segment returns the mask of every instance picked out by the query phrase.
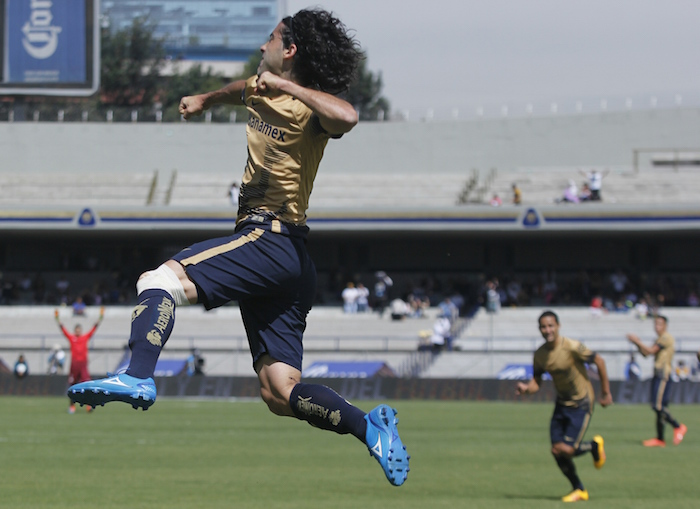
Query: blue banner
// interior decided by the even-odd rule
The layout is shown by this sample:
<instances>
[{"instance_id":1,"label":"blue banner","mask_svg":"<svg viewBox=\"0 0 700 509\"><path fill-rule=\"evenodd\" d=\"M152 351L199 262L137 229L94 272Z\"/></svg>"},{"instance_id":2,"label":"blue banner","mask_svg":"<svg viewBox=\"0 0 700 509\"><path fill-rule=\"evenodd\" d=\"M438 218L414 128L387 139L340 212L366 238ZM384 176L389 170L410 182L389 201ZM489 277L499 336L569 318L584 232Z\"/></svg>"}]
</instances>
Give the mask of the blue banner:
<instances>
[{"instance_id":1,"label":"blue banner","mask_svg":"<svg viewBox=\"0 0 700 509\"><path fill-rule=\"evenodd\" d=\"M307 378L316 378L320 377L331 378L367 378L375 376L388 376L392 377L396 376L393 370L385 363L381 361L372 361L366 362L362 361L328 362L320 361L312 364L303 371L302 377Z\"/></svg>"},{"instance_id":2,"label":"blue banner","mask_svg":"<svg viewBox=\"0 0 700 509\"><path fill-rule=\"evenodd\" d=\"M55 84L84 83L89 80L86 55L86 0L6 0L6 13L5 82L17 84Z\"/></svg>"}]
</instances>

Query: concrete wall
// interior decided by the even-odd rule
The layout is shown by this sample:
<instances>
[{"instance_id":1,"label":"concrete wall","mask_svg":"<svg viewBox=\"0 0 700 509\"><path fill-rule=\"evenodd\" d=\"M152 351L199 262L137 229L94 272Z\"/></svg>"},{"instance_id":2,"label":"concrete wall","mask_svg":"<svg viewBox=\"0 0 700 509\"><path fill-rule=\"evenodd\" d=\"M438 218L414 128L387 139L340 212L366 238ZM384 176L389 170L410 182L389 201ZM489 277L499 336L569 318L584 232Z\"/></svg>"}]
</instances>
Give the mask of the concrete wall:
<instances>
[{"instance_id":1,"label":"concrete wall","mask_svg":"<svg viewBox=\"0 0 700 509\"><path fill-rule=\"evenodd\" d=\"M322 166L322 172L349 173L441 173L466 172L474 168L485 170L492 167L508 170L531 167L612 166L632 166L632 150L639 148L697 148L700 144L700 109L652 110L583 115L461 121L361 123L341 140L330 142ZM108 123L0 122L0 171L27 172L147 172L176 169L180 172L226 173L231 179L240 178L246 156L246 142L243 124L164 123Z\"/></svg>"}]
</instances>

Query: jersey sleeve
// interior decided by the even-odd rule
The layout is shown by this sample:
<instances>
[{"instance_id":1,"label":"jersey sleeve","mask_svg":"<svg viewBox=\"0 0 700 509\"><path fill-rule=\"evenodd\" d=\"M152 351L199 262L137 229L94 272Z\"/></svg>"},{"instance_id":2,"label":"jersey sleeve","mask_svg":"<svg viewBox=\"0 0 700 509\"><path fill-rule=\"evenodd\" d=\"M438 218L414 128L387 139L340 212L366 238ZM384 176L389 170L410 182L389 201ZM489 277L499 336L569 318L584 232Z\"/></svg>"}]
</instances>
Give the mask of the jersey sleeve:
<instances>
[{"instance_id":1,"label":"jersey sleeve","mask_svg":"<svg viewBox=\"0 0 700 509\"><path fill-rule=\"evenodd\" d=\"M671 341L670 338L668 334L662 334L657 340L655 344L661 349L663 349L667 348L671 345Z\"/></svg>"},{"instance_id":2,"label":"jersey sleeve","mask_svg":"<svg viewBox=\"0 0 700 509\"><path fill-rule=\"evenodd\" d=\"M545 370L544 366L536 354L533 359L533 377L536 378L540 378L544 375L545 371Z\"/></svg>"},{"instance_id":3,"label":"jersey sleeve","mask_svg":"<svg viewBox=\"0 0 700 509\"><path fill-rule=\"evenodd\" d=\"M571 350L575 356L585 363L589 363L592 362L596 355L596 353L588 348L582 343L575 340L571 340Z\"/></svg>"},{"instance_id":4,"label":"jersey sleeve","mask_svg":"<svg viewBox=\"0 0 700 509\"><path fill-rule=\"evenodd\" d=\"M241 99L244 104L248 106L247 101L250 96L253 95L257 80L257 76L252 76L246 80L245 85L241 93Z\"/></svg>"}]
</instances>

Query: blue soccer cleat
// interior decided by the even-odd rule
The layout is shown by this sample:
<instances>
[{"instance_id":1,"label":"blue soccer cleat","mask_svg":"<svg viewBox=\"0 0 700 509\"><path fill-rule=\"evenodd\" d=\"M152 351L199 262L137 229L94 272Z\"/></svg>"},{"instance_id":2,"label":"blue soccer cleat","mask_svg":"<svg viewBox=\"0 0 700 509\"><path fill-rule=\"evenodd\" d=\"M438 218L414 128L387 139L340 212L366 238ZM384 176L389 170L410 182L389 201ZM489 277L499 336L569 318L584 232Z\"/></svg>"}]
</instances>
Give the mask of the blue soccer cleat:
<instances>
[{"instance_id":1,"label":"blue soccer cleat","mask_svg":"<svg viewBox=\"0 0 700 509\"><path fill-rule=\"evenodd\" d=\"M405 482L409 471L409 458L406 448L402 443L397 430L398 419L396 415L396 410L386 405L380 405L371 411L364 417L367 422L366 443L371 456L375 457L383 469L387 478L392 485L399 486Z\"/></svg>"},{"instance_id":2,"label":"blue soccer cleat","mask_svg":"<svg viewBox=\"0 0 700 509\"><path fill-rule=\"evenodd\" d=\"M94 407L98 405L102 406L106 403L113 401L121 401L132 405L134 409L142 408L146 410L155 402L157 392L153 378L141 379L123 373L106 378L79 383L72 386L68 389L67 394L71 401Z\"/></svg>"}]
</instances>

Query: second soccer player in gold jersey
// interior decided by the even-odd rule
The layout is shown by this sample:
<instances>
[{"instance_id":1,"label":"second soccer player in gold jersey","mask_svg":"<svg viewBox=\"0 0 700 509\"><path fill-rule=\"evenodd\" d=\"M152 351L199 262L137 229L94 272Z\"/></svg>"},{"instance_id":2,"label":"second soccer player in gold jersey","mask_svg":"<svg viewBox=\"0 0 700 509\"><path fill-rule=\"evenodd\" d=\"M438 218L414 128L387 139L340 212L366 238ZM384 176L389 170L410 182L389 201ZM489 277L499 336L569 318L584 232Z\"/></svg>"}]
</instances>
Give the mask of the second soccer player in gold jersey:
<instances>
[{"instance_id":1,"label":"second soccer player in gold jersey","mask_svg":"<svg viewBox=\"0 0 700 509\"><path fill-rule=\"evenodd\" d=\"M595 393L587 373L586 363L592 363L597 367L601 386L600 404L605 407L612 403L606 364L602 357L577 341L560 335L559 317L552 311L546 311L539 316L539 330L546 342L535 351L533 366L533 378L527 383L521 382L517 384L516 392L521 395L532 394L540 389L544 372L551 374L556 393L556 403L550 426L551 452L561 471L571 483L573 490L561 499L565 502L571 502L588 500L589 496L578 475L572 458L591 452L596 469L602 468L606 460L603 437L597 434L591 441L583 441L594 407Z\"/></svg>"}]
</instances>

